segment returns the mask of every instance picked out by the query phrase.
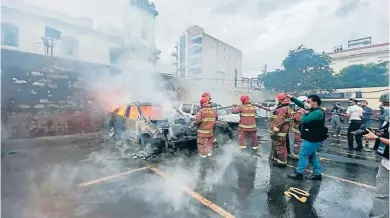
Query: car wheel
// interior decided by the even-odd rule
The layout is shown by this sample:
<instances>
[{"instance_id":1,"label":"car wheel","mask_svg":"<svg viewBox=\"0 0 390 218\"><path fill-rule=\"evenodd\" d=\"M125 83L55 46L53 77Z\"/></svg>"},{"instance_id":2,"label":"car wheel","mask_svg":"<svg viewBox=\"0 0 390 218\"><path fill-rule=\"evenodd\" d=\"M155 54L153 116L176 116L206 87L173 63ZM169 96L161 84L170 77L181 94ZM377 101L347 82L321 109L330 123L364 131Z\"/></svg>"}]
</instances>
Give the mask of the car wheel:
<instances>
[{"instance_id":1,"label":"car wheel","mask_svg":"<svg viewBox=\"0 0 390 218\"><path fill-rule=\"evenodd\" d=\"M152 154L155 153L157 146L153 144L150 136L148 135L142 135L140 139L140 141L141 149L148 154Z\"/></svg>"}]
</instances>

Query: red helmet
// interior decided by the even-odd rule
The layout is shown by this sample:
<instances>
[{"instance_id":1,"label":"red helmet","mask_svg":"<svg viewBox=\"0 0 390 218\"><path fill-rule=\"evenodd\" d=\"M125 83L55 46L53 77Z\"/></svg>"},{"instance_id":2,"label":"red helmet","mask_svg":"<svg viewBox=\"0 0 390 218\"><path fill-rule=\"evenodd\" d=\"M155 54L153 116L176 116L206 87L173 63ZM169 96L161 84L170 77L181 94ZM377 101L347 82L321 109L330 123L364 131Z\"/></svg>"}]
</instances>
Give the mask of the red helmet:
<instances>
[{"instance_id":1,"label":"red helmet","mask_svg":"<svg viewBox=\"0 0 390 218\"><path fill-rule=\"evenodd\" d=\"M282 102L286 97L286 93L281 93L276 96L279 101Z\"/></svg>"},{"instance_id":2,"label":"red helmet","mask_svg":"<svg viewBox=\"0 0 390 218\"><path fill-rule=\"evenodd\" d=\"M250 101L250 97L246 95L244 95L240 97L240 101L244 104L249 102Z\"/></svg>"},{"instance_id":3,"label":"red helmet","mask_svg":"<svg viewBox=\"0 0 390 218\"><path fill-rule=\"evenodd\" d=\"M211 95L207 92L203 93L201 97L204 98L205 97L209 97Z\"/></svg>"},{"instance_id":4,"label":"red helmet","mask_svg":"<svg viewBox=\"0 0 390 218\"><path fill-rule=\"evenodd\" d=\"M200 103L201 107L203 107L207 104L209 103L209 99L205 97L204 97L200 99Z\"/></svg>"},{"instance_id":5,"label":"red helmet","mask_svg":"<svg viewBox=\"0 0 390 218\"><path fill-rule=\"evenodd\" d=\"M211 97L210 93L206 92L202 94L201 98L206 98L210 100L211 98Z\"/></svg>"},{"instance_id":6,"label":"red helmet","mask_svg":"<svg viewBox=\"0 0 390 218\"><path fill-rule=\"evenodd\" d=\"M278 94L276 98L277 98L278 101L282 104L290 103L290 97L289 99L286 93L281 93L279 94Z\"/></svg>"}]
</instances>

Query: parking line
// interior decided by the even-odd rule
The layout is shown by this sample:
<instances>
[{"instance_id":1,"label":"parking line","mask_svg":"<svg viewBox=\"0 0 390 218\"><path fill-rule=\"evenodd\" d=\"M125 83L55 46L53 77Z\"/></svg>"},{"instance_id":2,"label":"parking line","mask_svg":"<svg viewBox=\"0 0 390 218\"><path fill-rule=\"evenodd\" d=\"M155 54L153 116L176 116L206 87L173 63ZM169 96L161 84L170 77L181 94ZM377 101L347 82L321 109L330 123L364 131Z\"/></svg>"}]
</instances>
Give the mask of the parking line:
<instances>
[{"instance_id":1,"label":"parking line","mask_svg":"<svg viewBox=\"0 0 390 218\"><path fill-rule=\"evenodd\" d=\"M199 194L195 192L191 189L187 187L182 187L182 190L191 197L195 199L201 203L208 207L223 217L230 218L234 218L234 216L227 211L220 207L214 203L203 197ZM155 173L160 176L166 178L164 179L169 179L170 177L165 173L153 166L149 166L148 168Z\"/></svg>"},{"instance_id":2,"label":"parking line","mask_svg":"<svg viewBox=\"0 0 390 218\"><path fill-rule=\"evenodd\" d=\"M108 176L94 180L87 182L82 183L77 185L78 188L84 187L98 183L109 180L120 177L124 176L137 172L144 170L149 169L148 167L142 167L137 169L136 169L121 173L109 176Z\"/></svg>"},{"instance_id":3,"label":"parking line","mask_svg":"<svg viewBox=\"0 0 390 218\"><path fill-rule=\"evenodd\" d=\"M322 174L322 176L323 176L335 179L341 181L348 183L354 184L359 186L372 189L376 189L376 187L362 183L353 181L346 179L338 177L325 174ZM289 164L285 165L292 168L296 168L296 166L288 165ZM244 152L243 153L250 156L252 155ZM311 172L311 173L314 171L309 170L305 170Z\"/></svg>"}]
</instances>

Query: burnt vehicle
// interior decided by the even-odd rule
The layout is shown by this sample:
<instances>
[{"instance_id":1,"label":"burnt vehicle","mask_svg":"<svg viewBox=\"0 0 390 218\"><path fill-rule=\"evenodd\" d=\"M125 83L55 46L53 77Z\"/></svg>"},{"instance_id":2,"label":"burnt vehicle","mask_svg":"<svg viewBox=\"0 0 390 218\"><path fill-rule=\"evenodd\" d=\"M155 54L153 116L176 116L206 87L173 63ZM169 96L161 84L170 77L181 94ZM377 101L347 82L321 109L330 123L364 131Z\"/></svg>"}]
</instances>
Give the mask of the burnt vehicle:
<instances>
[{"instance_id":1,"label":"burnt vehicle","mask_svg":"<svg viewBox=\"0 0 390 218\"><path fill-rule=\"evenodd\" d=\"M116 139L124 139L143 146L153 145L164 146L167 148L171 147L175 148L180 144L196 140L196 131L190 126L191 119L176 113L176 115L168 118L164 115L162 106L146 102L135 102L127 105L116 108L109 113L109 132L108 137Z\"/></svg>"}]
</instances>

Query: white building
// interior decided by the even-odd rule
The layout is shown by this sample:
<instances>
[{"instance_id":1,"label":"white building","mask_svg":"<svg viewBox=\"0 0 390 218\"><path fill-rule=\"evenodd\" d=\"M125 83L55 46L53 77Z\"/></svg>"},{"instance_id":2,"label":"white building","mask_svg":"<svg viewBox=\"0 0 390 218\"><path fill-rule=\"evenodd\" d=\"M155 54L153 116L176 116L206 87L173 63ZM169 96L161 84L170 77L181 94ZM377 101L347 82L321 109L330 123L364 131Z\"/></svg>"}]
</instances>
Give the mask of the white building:
<instances>
[{"instance_id":1,"label":"white building","mask_svg":"<svg viewBox=\"0 0 390 218\"><path fill-rule=\"evenodd\" d=\"M242 76L242 52L235 48L205 33L203 29L198 26L190 26L180 37L176 51L171 54L176 57L177 61L178 75L181 78L198 80L205 86L239 87Z\"/></svg>"},{"instance_id":2,"label":"white building","mask_svg":"<svg viewBox=\"0 0 390 218\"><path fill-rule=\"evenodd\" d=\"M158 59L159 51L156 49L154 41L154 20L158 13L155 9L154 5L142 0L131 0L127 8L124 9L122 18L124 23L125 29L114 33L108 33L104 31L95 30L91 19L83 17L72 17L67 14L46 9L15 0L2 1L1 10L2 17L1 24L2 38L1 43L2 49L10 49L30 53L68 58L92 63L108 65L119 65L128 69L138 70L140 69L154 72L155 64Z\"/></svg>"},{"instance_id":3,"label":"white building","mask_svg":"<svg viewBox=\"0 0 390 218\"><path fill-rule=\"evenodd\" d=\"M389 60L389 43L382 43L378 44L360 47L356 47L334 52L328 53L331 58L331 67L335 73L338 73L344 68L351 65L363 64L374 63L380 63Z\"/></svg>"}]
</instances>

